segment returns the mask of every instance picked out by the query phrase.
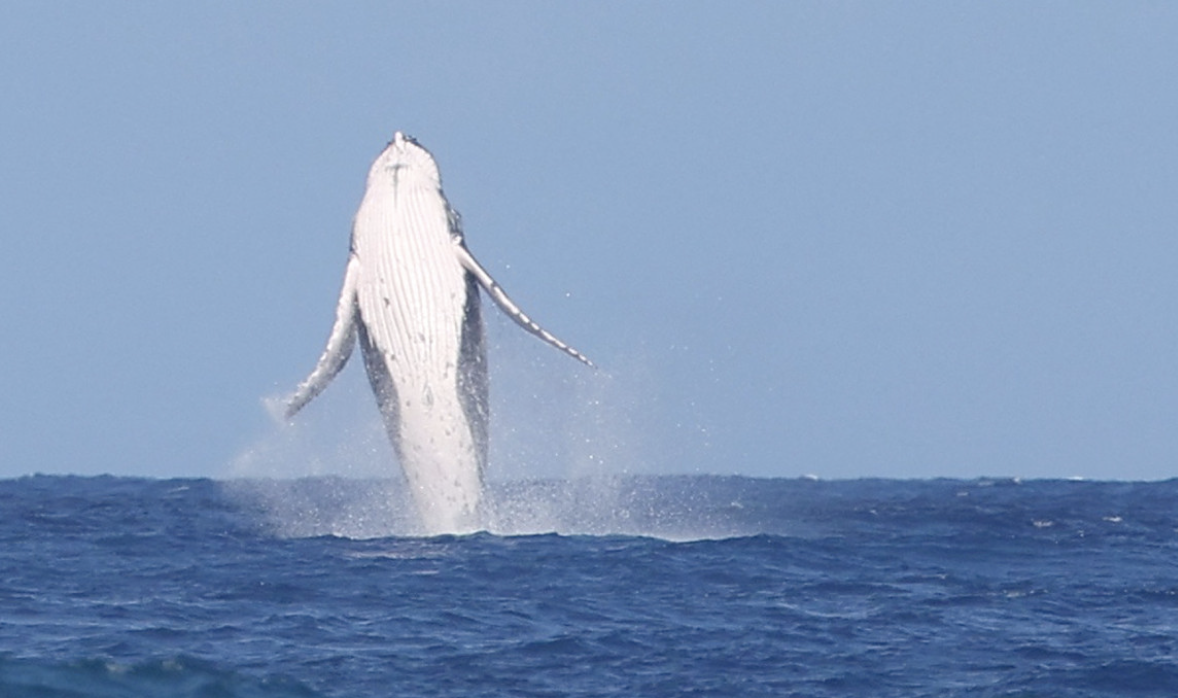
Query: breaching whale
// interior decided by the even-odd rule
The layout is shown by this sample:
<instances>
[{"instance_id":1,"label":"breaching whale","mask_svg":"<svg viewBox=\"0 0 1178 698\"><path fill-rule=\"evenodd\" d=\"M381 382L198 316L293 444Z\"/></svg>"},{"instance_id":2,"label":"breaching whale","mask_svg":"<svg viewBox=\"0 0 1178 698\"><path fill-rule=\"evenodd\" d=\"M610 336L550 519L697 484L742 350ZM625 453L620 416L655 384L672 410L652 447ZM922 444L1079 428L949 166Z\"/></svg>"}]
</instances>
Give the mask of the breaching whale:
<instances>
[{"instance_id":1,"label":"breaching whale","mask_svg":"<svg viewBox=\"0 0 1178 698\"><path fill-rule=\"evenodd\" d=\"M481 527L480 508L488 449L488 373L479 288L483 289L507 315L526 330L573 357L592 366L586 357L548 332L524 314L466 248L459 216L443 194L439 171L430 152L399 131L370 167L365 192L353 223L350 251L332 330L318 364L287 401L286 416L288 420L325 388L346 364L357 342L389 437L410 489L424 528L430 534L471 532Z\"/></svg>"}]
</instances>

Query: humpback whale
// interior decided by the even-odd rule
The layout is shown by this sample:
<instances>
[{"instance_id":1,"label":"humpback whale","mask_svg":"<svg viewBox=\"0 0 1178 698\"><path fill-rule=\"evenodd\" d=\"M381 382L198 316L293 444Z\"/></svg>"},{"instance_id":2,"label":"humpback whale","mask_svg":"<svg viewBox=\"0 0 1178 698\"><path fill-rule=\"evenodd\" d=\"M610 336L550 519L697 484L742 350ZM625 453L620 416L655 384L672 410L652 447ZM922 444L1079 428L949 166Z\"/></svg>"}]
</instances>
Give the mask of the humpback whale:
<instances>
[{"instance_id":1,"label":"humpback whale","mask_svg":"<svg viewBox=\"0 0 1178 698\"><path fill-rule=\"evenodd\" d=\"M354 219L349 254L332 330L318 364L287 401L285 414L289 420L326 387L344 367L357 343L392 446L408 483L423 526L430 534L470 532L481 528L480 509L488 449L488 376L484 328L480 307L480 288L517 324L554 347L592 367L586 357L538 325L516 305L466 247L459 216L442 191L439 169L429 151L398 131L370 167L364 194Z\"/></svg>"}]
</instances>

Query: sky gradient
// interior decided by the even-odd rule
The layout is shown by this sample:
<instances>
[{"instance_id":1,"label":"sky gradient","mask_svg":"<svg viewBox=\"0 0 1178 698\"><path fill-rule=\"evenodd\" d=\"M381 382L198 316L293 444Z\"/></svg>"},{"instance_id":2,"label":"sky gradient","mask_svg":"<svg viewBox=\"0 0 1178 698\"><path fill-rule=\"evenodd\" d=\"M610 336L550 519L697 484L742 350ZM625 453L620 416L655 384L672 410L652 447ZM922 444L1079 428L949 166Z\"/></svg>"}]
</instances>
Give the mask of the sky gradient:
<instances>
[{"instance_id":1,"label":"sky gradient","mask_svg":"<svg viewBox=\"0 0 1178 698\"><path fill-rule=\"evenodd\" d=\"M397 129L413 135L436 156L449 200L462 213L469 247L526 312L602 367L592 372L521 332L488 303L493 401L492 478L633 472L798 476L1171 478L1178 467L1178 5L1160 2L926 3L286 3L114 4L17 2L0 4L0 212L0 478L39 472L154 476L381 472L390 458L359 360L289 428L273 422L262 403L292 390L313 366L329 330L367 167Z\"/></svg>"}]
</instances>

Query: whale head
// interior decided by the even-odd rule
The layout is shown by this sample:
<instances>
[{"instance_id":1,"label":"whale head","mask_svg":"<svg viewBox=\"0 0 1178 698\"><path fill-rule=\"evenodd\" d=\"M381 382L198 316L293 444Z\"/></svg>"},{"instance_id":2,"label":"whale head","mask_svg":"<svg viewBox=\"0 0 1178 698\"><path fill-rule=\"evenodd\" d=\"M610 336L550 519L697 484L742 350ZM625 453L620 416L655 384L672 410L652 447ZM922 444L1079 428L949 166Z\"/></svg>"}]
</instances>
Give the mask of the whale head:
<instances>
[{"instance_id":1,"label":"whale head","mask_svg":"<svg viewBox=\"0 0 1178 698\"><path fill-rule=\"evenodd\" d=\"M440 188L440 173L432 155L412 138L397 130L392 139L373 163L368 176L368 185L392 185L396 187L415 186L426 186L436 189Z\"/></svg>"}]
</instances>

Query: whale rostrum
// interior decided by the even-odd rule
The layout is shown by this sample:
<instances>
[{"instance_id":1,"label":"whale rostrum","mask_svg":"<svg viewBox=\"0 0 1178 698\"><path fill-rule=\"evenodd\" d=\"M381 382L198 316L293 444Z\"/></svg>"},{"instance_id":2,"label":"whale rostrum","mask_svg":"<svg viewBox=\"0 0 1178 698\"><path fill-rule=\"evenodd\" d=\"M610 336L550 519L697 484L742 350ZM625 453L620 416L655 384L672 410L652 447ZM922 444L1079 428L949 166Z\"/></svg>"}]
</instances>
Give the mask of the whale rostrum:
<instances>
[{"instance_id":1,"label":"whale rostrum","mask_svg":"<svg viewBox=\"0 0 1178 698\"><path fill-rule=\"evenodd\" d=\"M331 333L317 365L286 403L288 420L321 392L346 364L357 342L389 437L410 489L424 528L430 534L470 532L481 528L480 509L488 450L488 379L485 336L480 307L480 287L516 323L552 346L592 367L591 361L526 316L466 248L459 216L444 197L438 167L429 152L399 131L370 168L365 192L353 223L351 247Z\"/></svg>"}]
</instances>

